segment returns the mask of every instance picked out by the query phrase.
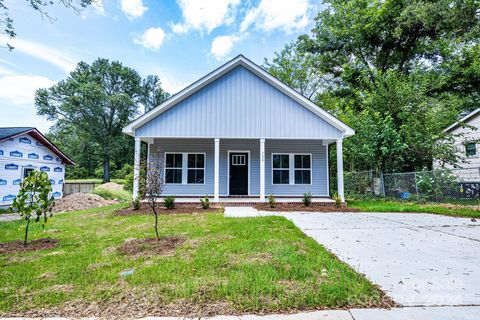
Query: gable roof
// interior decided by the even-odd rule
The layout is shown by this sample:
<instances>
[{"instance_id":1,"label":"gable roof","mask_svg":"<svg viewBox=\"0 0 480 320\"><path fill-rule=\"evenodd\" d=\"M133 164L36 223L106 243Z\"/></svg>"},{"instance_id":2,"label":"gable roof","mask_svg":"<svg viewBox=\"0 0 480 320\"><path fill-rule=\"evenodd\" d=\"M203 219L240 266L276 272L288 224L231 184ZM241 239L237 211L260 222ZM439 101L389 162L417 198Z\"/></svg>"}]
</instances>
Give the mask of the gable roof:
<instances>
[{"instance_id":1,"label":"gable roof","mask_svg":"<svg viewBox=\"0 0 480 320\"><path fill-rule=\"evenodd\" d=\"M355 134L354 130L338 119L293 89L271 75L265 70L242 55L241 54L190 85L171 97L160 105L139 117L123 128L123 132L131 136L135 136L135 130L190 96L235 68L239 66L243 66L254 74L297 102L302 106L309 110L316 115L342 132L344 137L347 137Z\"/></svg>"},{"instance_id":2,"label":"gable roof","mask_svg":"<svg viewBox=\"0 0 480 320\"><path fill-rule=\"evenodd\" d=\"M40 132L36 128L32 127L0 127L0 143L8 139L12 139L21 135L27 134L31 136L42 144L49 149L59 157L67 164L71 165L75 165L74 161L61 151Z\"/></svg>"},{"instance_id":3,"label":"gable roof","mask_svg":"<svg viewBox=\"0 0 480 320\"><path fill-rule=\"evenodd\" d=\"M478 108L475 110L463 117L461 119L445 129L444 132L447 133L456 128L467 122L474 117L479 114L480 114L480 108Z\"/></svg>"}]
</instances>

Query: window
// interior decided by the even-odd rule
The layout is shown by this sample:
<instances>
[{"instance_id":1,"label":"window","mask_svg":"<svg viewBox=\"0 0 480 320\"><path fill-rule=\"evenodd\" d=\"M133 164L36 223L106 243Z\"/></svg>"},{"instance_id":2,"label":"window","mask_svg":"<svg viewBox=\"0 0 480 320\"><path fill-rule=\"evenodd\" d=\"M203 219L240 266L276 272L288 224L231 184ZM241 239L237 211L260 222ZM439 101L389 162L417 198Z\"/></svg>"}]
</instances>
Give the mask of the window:
<instances>
[{"instance_id":1,"label":"window","mask_svg":"<svg viewBox=\"0 0 480 320\"><path fill-rule=\"evenodd\" d=\"M472 142L471 143L467 143L465 146L466 154L466 156L475 156L476 154L476 143Z\"/></svg>"},{"instance_id":2,"label":"window","mask_svg":"<svg viewBox=\"0 0 480 320\"><path fill-rule=\"evenodd\" d=\"M232 155L232 165L237 166L244 166L245 164L245 155Z\"/></svg>"},{"instance_id":3,"label":"window","mask_svg":"<svg viewBox=\"0 0 480 320\"><path fill-rule=\"evenodd\" d=\"M311 154L272 154L272 184L311 184L312 169L311 166Z\"/></svg>"},{"instance_id":4,"label":"window","mask_svg":"<svg viewBox=\"0 0 480 320\"><path fill-rule=\"evenodd\" d=\"M204 184L205 178L205 153L166 153L165 158L165 183L170 184Z\"/></svg>"},{"instance_id":5,"label":"window","mask_svg":"<svg viewBox=\"0 0 480 320\"><path fill-rule=\"evenodd\" d=\"M34 168L24 168L24 172L23 177L24 178L28 177L30 174L30 173L34 171Z\"/></svg>"},{"instance_id":6,"label":"window","mask_svg":"<svg viewBox=\"0 0 480 320\"><path fill-rule=\"evenodd\" d=\"M273 184L289 184L289 156L287 153L286 155L282 154L274 154L272 158L273 168Z\"/></svg>"},{"instance_id":7,"label":"window","mask_svg":"<svg viewBox=\"0 0 480 320\"><path fill-rule=\"evenodd\" d=\"M176 183L181 184L182 182L183 154L181 153L175 154L169 153L171 154L166 154L165 168L165 183Z\"/></svg>"},{"instance_id":8,"label":"window","mask_svg":"<svg viewBox=\"0 0 480 320\"><path fill-rule=\"evenodd\" d=\"M310 184L311 182L311 156L309 155L294 155L294 164L295 172L294 170L295 180L295 184Z\"/></svg>"},{"instance_id":9,"label":"window","mask_svg":"<svg viewBox=\"0 0 480 320\"><path fill-rule=\"evenodd\" d=\"M187 183L190 184L202 184L204 183L205 165L205 155L203 154L188 154L188 172Z\"/></svg>"}]
</instances>

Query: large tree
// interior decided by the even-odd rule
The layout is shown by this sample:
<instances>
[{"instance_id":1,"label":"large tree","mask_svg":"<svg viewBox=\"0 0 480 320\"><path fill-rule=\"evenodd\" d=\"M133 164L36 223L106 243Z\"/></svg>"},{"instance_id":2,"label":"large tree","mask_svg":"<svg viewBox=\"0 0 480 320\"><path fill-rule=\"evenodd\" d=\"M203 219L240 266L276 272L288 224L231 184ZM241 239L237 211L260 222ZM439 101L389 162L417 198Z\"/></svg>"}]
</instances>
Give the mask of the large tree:
<instances>
[{"instance_id":1,"label":"large tree","mask_svg":"<svg viewBox=\"0 0 480 320\"><path fill-rule=\"evenodd\" d=\"M4 34L10 39L14 38L16 34L14 26L14 21L10 14L7 0L0 0L0 34ZM48 8L56 3L50 0L25 0L28 6L40 14L42 18L46 18L51 21L54 19L49 15ZM93 3L98 0L59 0L58 3L60 3L67 8L73 9L77 14L82 9ZM15 48L7 42L8 43L0 43L0 47L1 46L5 47L11 50Z\"/></svg>"},{"instance_id":2,"label":"large tree","mask_svg":"<svg viewBox=\"0 0 480 320\"><path fill-rule=\"evenodd\" d=\"M114 151L119 148L119 144L126 143L122 138L122 129L138 112L138 103L142 94L141 79L136 70L123 66L120 62L103 59L96 59L91 65L81 61L74 71L70 73L69 77L50 88L37 90L35 100L38 114L45 116L50 120L56 120L57 126L71 127L85 139L89 141L95 142L103 163L103 182L110 181L110 162Z\"/></svg>"},{"instance_id":3,"label":"large tree","mask_svg":"<svg viewBox=\"0 0 480 320\"><path fill-rule=\"evenodd\" d=\"M170 97L170 94L165 91L161 86L161 82L159 77L155 75L149 75L144 79L142 81L142 93L140 101L144 108L145 113L149 111L159 105Z\"/></svg>"},{"instance_id":4,"label":"large tree","mask_svg":"<svg viewBox=\"0 0 480 320\"><path fill-rule=\"evenodd\" d=\"M480 20L478 0L453 1L447 0L428 1L410 0L327 0L325 4L325 9L318 14L311 34L300 36L293 51L288 46L284 49L294 53L293 59L282 52L276 55L271 64L266 63L269 71L275 74L284 69L283 77L297 77L304 82L305 77L282 66L295 66L297 60L306 54L312 61L311 65L325 80L316 94L316 102L356 129L358 134L345 142L347 166L353 170L367 170L406 171L430 167L434 158L446 163L457 162L450 139L442 130L457 118L460 113L469 111L479 104L480 62Z\"/></svg>"}]
</instances>

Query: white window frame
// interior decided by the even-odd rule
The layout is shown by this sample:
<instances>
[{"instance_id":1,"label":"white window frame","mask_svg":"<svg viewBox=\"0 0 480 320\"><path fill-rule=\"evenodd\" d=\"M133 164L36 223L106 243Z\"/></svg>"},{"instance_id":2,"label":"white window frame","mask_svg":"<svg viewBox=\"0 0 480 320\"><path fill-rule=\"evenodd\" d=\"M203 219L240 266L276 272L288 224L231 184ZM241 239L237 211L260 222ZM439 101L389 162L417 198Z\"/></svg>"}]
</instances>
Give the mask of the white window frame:
<instances>
[{"instance_id":1,"label":"white window frame","mask_svg":"<svg viewBox=\"0 0 480 320\"><path fill-rule=\"evenodd\" d=\"M279 152L271 153L271 185L276 186L298 185L301 186L312 185L313 181L313 157L311 153L293 153ZM273 182L273 170L288 170L284 168L273 168L273 159L274 155L289 155L289 184L279 184ZM306 155L310 156L310 169L304 168L306 169L300 168L296 170L310 170L310 184L296 184L295 181L295 162L294 164L295 155Z\"/></svg>"},{"instance_id":2,"label":"white window frame","mask_svg":"<svg viewBox=\"0 0 480 320\"><path fill-rule=\"evenodd\" d=\"M478 143L474 141L469 141L471 142L466 142L464 145L464 153L465 157L470 158L476 158L480 156L478 149ZM467 145L470 144L474 144L475 148L475 154L473 155L467 155Z\"/></svg>"},{"instance_id":3,"label":"white window frame","mask_svg":"<svg viewBox=\"0 0 480 320\"><path fill-rule=\"evenodd\" d=\"M165 185L205 185L206 179L206 165L207 159L206 152L164 152L164 167L163 174L166 179L166 170L171 169L182 170L182 183L167 183L165 179ZM204 170L204 179L203 183L188 183L188 155L192 154L200 154L204 155L204 164L203 168L190 168L196 170ZM182 167L176 167L166 168L166 160L167 154L182 154Z\"/></svg>"}]
</instances>

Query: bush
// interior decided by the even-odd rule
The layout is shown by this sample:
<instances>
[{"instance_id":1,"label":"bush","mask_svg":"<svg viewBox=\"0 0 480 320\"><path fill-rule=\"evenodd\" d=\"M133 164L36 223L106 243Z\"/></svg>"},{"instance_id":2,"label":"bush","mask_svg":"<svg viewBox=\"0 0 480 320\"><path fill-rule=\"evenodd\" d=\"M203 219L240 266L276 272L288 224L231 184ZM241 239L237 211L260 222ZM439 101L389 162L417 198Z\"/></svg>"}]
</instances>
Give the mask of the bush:
<instances>
[{"instance_id":1,"label":"bush","mask_svg":"<svg viewBox=\"0 0 480 320\"><path fill-rule=\"evenodd\" d=\"M130 172L133 176L133 165L127 163L125 164L124 164L122 168L118 170L112 171L111 176L116 179L125 179L128 174L129 176Z\"/></svg>"},{"instance_id":2,"label":"bush","mask_svg":"<svg viewBox=\"0 0 480 320\"><path fill-rule=\"evenodd\" d=\"M110 200L129 201L132 199L132 195L130 192L123 190L112 190L106 189L101 186L99 186L92 191L92 193L100 196L105 199Z\"/></svg>"},{"instance_id":3,"label":"bush","mask_svg":"<svg viewBox=\"0 0 480 320\"><path fill-rule=\"evenodd\" d=\"M305 193L304 194L302 200L303 203L305 207L309 207L311 204L311 193L309 192Z\"/></svg>"},{"instance_id":4,"label":"bush","mask_svg":"<svg viewBox=\"0 0 480 320\"><path fill-rule=\"evenodd\" d=\"M136 198L132 200L132 204L133 210L139 210L141 205L140 201L140 197L137 196Z\"/></svg>"},{"instance_id":5,"label":"bush","mask_svg":"<svg viewBox=\"0 0 480 320\"><path fill-rule=\"evenodd\" d=\"M273 195L274 194L270 194L268 198L269 207L271 208L275 208L276 206L276 201Z\"/></svg>"},{"instance_id":6,"label":"bush","mask_svg":"<svg viewBox=\"0 0 480 320\"><path fill-rule=\"evenodd\" d=\"M334 199L336 208L340 208L342 203L341 197L338 196L338 193L335 193L333 196L333 201Z\"/></svg>"},{"instance_id":7,"label":"bush","mask_svg":"<svg viewBox=\"0 0 480 320\"><path fill-rule=\"evenodd\" d=\"M125 183L123 185L123 189L130 192L133 192L133 186L134 178L133 171L125 176Z\"/></svg>"},{"instance_id":8,"label":"bush","mask_svg":"<svg viewBox=\"0 0 480 320\"><path fill-rule=\"evenodd\" d=\"M175 206L175 197L173 196L166 196L163 201L164 207L169 210L173 209Z\"/></svg>"},{"instance_id":9,"label":"bush","mask_svg":"<svg viewBox=\"0 0 480 320\"><path fill-rule=\"evenodd\" d=\"M68 179L72 180L85 179L89 177L89 173L87 169L82 167L80 167L77 165L73 166L66 166L65 171L65 178Z\"/></svg>"},{"instance_id":10,"label":"bush","mask_svg":"<svg viewBox=\"0 0 480 320\"><path fill-rule=\"evenodd\" d=\"M207 194L204 198L200 198L201 205L203 209L206 209L210 208L210 202Z\"/></svg>"}]
</instances>

